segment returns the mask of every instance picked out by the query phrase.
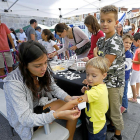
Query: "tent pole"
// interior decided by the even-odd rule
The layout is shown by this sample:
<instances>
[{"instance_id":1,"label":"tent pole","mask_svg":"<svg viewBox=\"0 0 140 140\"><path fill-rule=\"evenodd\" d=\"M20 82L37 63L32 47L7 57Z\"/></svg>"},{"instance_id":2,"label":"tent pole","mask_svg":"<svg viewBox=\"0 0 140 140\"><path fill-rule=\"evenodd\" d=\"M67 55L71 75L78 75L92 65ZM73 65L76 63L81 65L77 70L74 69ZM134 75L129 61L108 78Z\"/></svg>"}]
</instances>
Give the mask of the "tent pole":
<instances>
[{"instance_id":1,"label":"tent pole","mask_svg":"<svg viewBox=\"0 0 140 140\"><path fill-rule=\"evenodd\" d=\"M60 17L60 22L61 24L62 17L61 12L61 8L59 8L60 14L59 19Z\"/></svg>"},{"instance_id":2,"label":"tent pole","mask_svg":"<svg viewBox=\"0 0 140 140\"><path fill-rule=\"evenodd\" d=\"M8 12L8 11L11 7L15 5L18 0L16 0L8 9L4 9L4 12Z\"/></svg>"}]
</instances>

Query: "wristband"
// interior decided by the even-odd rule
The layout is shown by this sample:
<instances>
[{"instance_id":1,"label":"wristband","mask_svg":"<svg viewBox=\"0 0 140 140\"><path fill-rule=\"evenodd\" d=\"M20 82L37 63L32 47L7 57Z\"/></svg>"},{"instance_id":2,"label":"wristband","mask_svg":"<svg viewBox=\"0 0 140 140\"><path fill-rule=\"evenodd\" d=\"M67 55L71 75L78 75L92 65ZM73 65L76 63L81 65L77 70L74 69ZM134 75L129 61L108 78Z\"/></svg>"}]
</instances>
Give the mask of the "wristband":
<instances>
[{"instance_id":1,"label":"wristband","mask_svg":"<svg viewBox=\"0 0 140 140\"><path fill-rule=\"evenodd\" d=\"M57 116L57 112L56 111L53 113L56 113L55 119L56 119L60 118Z\"/></svg>"}]
</instances>

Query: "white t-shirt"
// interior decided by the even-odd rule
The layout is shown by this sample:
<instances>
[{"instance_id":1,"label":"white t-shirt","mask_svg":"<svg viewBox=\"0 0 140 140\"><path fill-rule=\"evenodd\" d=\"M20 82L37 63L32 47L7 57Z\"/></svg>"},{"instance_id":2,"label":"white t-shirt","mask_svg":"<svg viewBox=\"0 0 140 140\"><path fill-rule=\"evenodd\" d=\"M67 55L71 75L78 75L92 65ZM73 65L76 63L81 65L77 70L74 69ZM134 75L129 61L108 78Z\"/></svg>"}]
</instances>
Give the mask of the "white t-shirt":
<instances>
[{"instance_id":1,"label":"white t-shirt","mask_svg":"<svg viewBox=\"0 0 140 140\"><path fill-rule=\"evenodd\" d=\"M24 41L25 41L26 37L27 38L24 32L22 33L20 33L19 36L19 40Z\"/></svg>"},{"instance_id":2,"label":"white t-shirt","mask_svg":"<svg viewBox=\"0 0 140 140\"><path fill-rule=\"evenodd\" d=\"M13 40L15 46L17 46L17 44L15 36L13 33L10 33Z\"/></svg>"},{"instance_id":3,"label":"white t-shirt","mask_svg":"<svg viewBox=\"0 0 140 140\"><path fill-rule=\"evenodd\" d=\"M45 48L46 49L48 54L53 52L57 50L52 46L56 45L56 42L52 41L54 40L50 40L49 42L47 41L45 41L41 39L37 41L42 44Z\"/></svg>"}]
</instances>

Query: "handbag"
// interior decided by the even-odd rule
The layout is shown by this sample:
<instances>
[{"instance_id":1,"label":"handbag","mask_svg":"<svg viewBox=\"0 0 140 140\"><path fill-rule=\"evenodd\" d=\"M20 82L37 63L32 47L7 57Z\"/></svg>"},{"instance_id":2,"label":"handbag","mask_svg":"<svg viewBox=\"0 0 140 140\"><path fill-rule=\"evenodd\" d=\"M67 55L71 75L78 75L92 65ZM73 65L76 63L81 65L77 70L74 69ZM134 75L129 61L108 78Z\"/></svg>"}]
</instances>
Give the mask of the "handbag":
<instances>
[{"instance_id":1,"label":"handbag","mask_svg":"<svg viewBox=\"0 0 140 140\"><path fill-rule=\"evenodd\" d=\"M90 41L85 44L85 45L81 47L76 49L75 51L76 55L79 55L87 51L91 46L91 42ZM72 27L72 29L73 37L76 45L80 43L81 42L77 43L76 42L76 38L75 40L74 31Z\"/></svg>"}]
</instances>

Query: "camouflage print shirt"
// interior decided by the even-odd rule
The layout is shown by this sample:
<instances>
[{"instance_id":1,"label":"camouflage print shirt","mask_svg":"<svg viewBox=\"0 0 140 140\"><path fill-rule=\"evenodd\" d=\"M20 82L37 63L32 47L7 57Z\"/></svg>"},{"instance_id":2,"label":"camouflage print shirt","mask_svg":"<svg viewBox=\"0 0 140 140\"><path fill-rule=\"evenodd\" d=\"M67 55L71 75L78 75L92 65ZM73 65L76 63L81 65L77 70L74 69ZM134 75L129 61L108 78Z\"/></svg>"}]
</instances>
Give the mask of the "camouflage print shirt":
<instances>
[{"instance_id":1,"label":"camouflage print shirt","mask_svg":"<svg viewBox=\"0 0 140 140\"><path fill-rule=\"evenodd\" d=\"M112 63L112 65L111 65L107 74L107 76L104 81L106 84L108 88L113 88L120 87L124 86L125 78L125 63L124 65L125 59L125 52L122 39L115 33L113 36L105 41L105 37L101 37L98 41L97 43L98 49L98 53L97 51L98 56L103 56L103 58L106 54L111 55L116 55L116 57L114 61Z\"/></svg>"}]
</instances>

